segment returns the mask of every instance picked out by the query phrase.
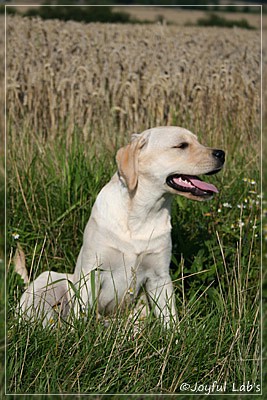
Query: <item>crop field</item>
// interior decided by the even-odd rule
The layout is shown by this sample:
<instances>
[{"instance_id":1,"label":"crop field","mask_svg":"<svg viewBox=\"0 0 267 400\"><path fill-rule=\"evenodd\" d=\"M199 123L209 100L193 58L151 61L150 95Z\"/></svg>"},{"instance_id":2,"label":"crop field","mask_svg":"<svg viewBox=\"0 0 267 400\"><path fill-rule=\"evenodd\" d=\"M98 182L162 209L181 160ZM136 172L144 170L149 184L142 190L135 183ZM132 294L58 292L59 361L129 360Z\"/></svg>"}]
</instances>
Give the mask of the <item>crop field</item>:
<instances>
[{"instance_id":1,"label":"crop field","mask_svg":"<svg viewBox=\"0 0 267 400\"><path fill-rule=\"evenodd\" d=\"M211 8L207 7L206 10L188 9L186 7L177 9L172 7L152 7L154 6L146 7L139 7L135 6L133 7L129 6L129 7L118 6L114 7L114 11L123 11L129 13L133 17L139 20L156 21L160 18L164 18L166 22L180 26L196 25L198 20L206 17L207 13ZM252 26L259 29L260 25L260 10L259 6L254 8L255 13L229 12L218 13L229 20L235 20L246 19L249 23ZM266 29L266 20L267 19L263 18L263 25ZM239 9L242 10L242 7Z\"/></svg>"},{"instance_id":2,"label":"crop field","mask_svg":"<svg viewBox=\"0 0 267 400\"><path fill-rule=\"evenodd\" d=\"M119 132L133 132L152 125L169 124L178 121L181 125L187 121L198 130L205 131L209 138L216 130L216 135L220 137L225 124L231 124L243 131L253 131L253 127L259 124L259 114L260 100L259 94L260 52L259 32L245 32L246 37L244 40L244 31L225 31L222 39L214 29L181 29L159 26L120 26L119 31L116 25L106 26L92 25L86 26L73 23L19 20L9 24L7 50L11 65L8 74L8 91L9 115L12 120L22 119L23 123L41 134L48 134L54 137L61 128L72 134L74 127L81 128L86 140L95 129L109 130L114 123ZM240 50L240 43L245 40L246 44ZM21 36L21 30L28 32ZM98 124L100 115L102 122Z\"/></svg>"},{"instance_id":3,"label":"crop field","mask_svg":"<svg viewBox=\"0 0 267 400\"><path fill-rule=\"evenodd\" d=\"M84 24L7 16L7 129L8 265L7 358L6 362L7 392L15 394L76 393L123 394L180 394L229 393L261 393L261 278L260 219L262 195L261 191L260 160L261 59L260 32L235 29L216 29L150 25ZM72 273L82 241L82 234L98 192L116 170L115 155L118 148L128 142L131 134L157 125L173 125L182 126L196 133L203 144L226 150L227 159L224 171L209 178L221 191L212 202L199 203L175 197L173 203L172 226L173 254L171 268L179 317L179 327L167 332L152 316L142 323L139 333L134 333L131 322L124 313L112 319L108 327L103 326L92 311L87 322L77 320L75 325L44 329L37 324L20 324L15 316L15 308L24 288L23 282L14 271L13 258L18 247L25 256L28 272L32 279L45 269Z\"/></svg>"}]
</instances>

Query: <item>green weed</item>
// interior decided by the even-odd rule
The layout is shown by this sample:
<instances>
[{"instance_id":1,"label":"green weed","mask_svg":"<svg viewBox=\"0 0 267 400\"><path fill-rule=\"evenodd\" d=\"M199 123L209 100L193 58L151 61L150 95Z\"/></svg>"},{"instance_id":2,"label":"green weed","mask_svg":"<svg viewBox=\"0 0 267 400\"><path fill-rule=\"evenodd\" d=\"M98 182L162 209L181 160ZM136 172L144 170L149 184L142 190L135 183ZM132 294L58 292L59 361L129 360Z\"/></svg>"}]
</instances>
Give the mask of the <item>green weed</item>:
<instances>
[{"instance_id":1,"label":"green weed","mask_svg":"<svg viewBox=\"0 0 267 400\"><path fill-rule=\"evenodd\" d=\"M220 188L220 193L213 201L201 203L189 201L180 197L174 197L172 219L173 257L171 267L172 278L174 282L179 319L178 328L166 331L152 315L137 330L122 310L107 325L98 319L94 309L89 313L88 320L75 321L74 325L64 324L60 327L43 329L39 324L19 324L14 312L18 300L23 290L23 283L13 270L12 260L18 241L26 254L27 266L32 279L45 270L51 269L63 272L72 272L82 241L82 234L98 192L116 170L114 159L115 149L105 140L101 151L99 145L82 141L77 134L71 144L65 142L62 138L51 141L29 140L29 135L24 131L19 149L14 143L9 148L9 190L8 241L9 245L8 306L7 393L103 393L150 393L156 394L181 393L181 383L190 383L192 390L197 381L210 386L216 380L220 386L226 382L225 392L232 393L232 384L237 386L245 382L260 384L260 207L261 195L256 153L251 152L249 160L240 152L238 157L228 159L224 172L210 178Z\"/></svg>"}]
</instances>

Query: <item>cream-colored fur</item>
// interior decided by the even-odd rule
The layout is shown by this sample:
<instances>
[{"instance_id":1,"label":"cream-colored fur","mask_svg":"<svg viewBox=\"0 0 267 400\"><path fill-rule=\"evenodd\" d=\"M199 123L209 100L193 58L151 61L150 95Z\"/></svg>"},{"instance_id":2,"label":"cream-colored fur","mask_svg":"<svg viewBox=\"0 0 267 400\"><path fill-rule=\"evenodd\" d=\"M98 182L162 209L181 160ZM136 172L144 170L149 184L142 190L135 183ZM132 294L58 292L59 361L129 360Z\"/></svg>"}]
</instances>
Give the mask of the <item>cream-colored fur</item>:
<instances>
[{"instance_id":1,"label":"cream-colored fur","mask_svg":"<svg viewBox=\"0 0 267 400\"><path fill-rule=\"evenodd\" d=\"M77 317L86 314L95 301L98 314L105 315L112 313L119 307L133 303L143 289L157 317L161 318L166 326L177 320L177 316L172 282L169 273L172 246L171 239L171 201L174 193L196 200L209 199L213 195L197 196L189 192L178 191L167 184L166 180L169 175L180 174L194 176L199 174L214 173L221 169L224 162L224 153L201 145L194 134L185 129L177 127L160 127L150 129L138 135L134 133L131 143L119 150L116 156L118 171L100 192L92 209L91 215L84 232L83 243L73 275L60 274L52 271L43 273L32 283L21 298L20 307L26 317L43 318L44 324L54 321L56 315L66 319L70 312Z\"/></svg>"}]
</instances>

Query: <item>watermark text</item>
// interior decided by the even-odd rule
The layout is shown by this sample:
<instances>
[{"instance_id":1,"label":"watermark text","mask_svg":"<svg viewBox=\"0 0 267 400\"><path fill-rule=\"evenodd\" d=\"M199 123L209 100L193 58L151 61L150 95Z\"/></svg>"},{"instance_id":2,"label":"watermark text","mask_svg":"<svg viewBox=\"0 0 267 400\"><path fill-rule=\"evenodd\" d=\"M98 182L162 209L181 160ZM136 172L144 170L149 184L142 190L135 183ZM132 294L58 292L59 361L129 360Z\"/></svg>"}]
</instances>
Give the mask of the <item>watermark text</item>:
<instances>
[{"instance_id":1,"label":"watermark text","mask_svg":"<svg viewBox=\"0 0 267 400\"><path fill-rule=\"evenodd\" d=\"M217 393L258 393L262 390L260 384L254 383L249 381L237 384L237 383L231 383L224 382L223 384L216 381L211 382L213 383L208 384L204 384L199 382L192 384L184 382L180 386L180 392L202 393L204 394Z\"/></svg>"}]
</instances>

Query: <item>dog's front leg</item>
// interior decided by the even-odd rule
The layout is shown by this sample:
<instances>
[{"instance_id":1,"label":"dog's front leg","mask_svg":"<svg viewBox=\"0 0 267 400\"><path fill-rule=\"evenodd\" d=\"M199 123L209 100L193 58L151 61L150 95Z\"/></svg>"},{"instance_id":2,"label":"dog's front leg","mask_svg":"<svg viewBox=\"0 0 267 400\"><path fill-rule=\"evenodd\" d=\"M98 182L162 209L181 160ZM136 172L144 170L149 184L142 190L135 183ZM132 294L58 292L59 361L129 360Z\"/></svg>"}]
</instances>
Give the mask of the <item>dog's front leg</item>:
<instances>
[{"instance_id":1,"label":"dog's front leg","mask_svg":"<svg viewBox=\"0 0 267 400\"><path fill-rule=\"evenodd\" d=\"M170 277L168 274L161 276L155 274L147 279L146 286L146 290L151 306L154 311L155 315L161 319L166 327L169 328L171 323L177 323L177 314L175 302L175 298L173 289L173 285Z\"/></svg>"},{"instance_id":2,"label":"dog's front leg","mask_svg":"<svg viewBox=\"0 0 267 400\"><path fill-rule=\"evenodd\" d=\"M74 313L74 318L87 317L88 315L88 310L95 308L96 312L98 309L98 296L100 288L100 276L98 272L94 269L93 269L87 273L82 270L80 276L79 280L75 284L75 294L72 300L72 309Z\"/></svg>"}]
</instances>

